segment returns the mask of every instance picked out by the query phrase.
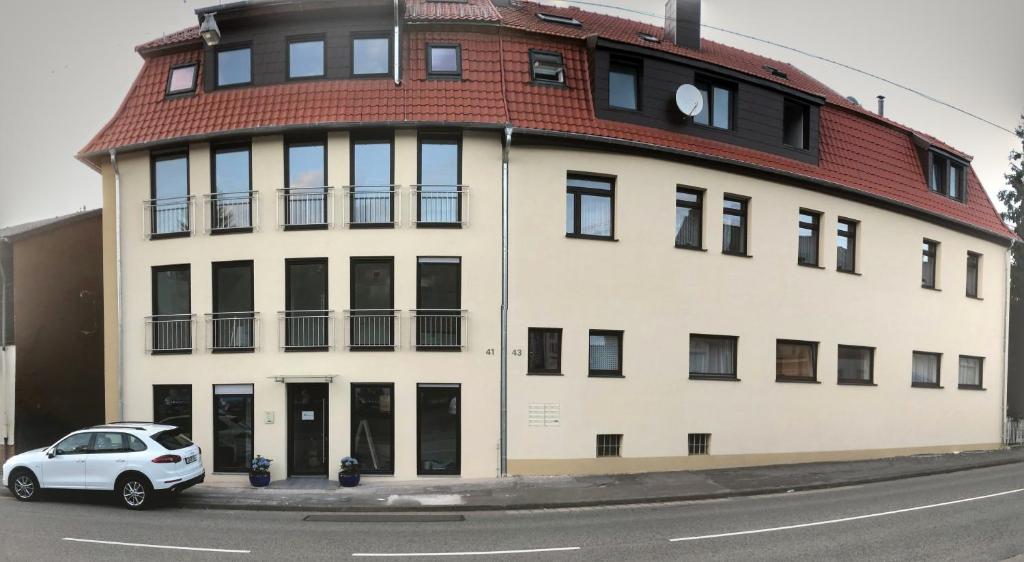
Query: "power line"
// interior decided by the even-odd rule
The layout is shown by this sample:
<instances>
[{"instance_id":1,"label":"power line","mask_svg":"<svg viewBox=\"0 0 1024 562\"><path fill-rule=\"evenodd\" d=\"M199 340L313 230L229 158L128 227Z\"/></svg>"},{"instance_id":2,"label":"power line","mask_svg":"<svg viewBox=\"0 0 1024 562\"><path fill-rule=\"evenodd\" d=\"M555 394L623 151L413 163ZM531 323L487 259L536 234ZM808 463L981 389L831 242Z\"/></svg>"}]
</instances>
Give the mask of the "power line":
<instances>
[{"instance_id":1,"label":"power line","mask_svg":"<svg viewBox=\"0 0 1024 562\"><path fill-rule=\"evenodd\" d=\"M927 100L953 110L1010 134L1016 133L1012 130L962 108L913 88L865 70L804 50L759 37L707 24L701 23L702 27L752 40L787 50L815 59L870 77L919 96ZM604 8L665 20L666 16L648 12L603 3L581 0L560 0L565 3Z\"/></svg>"}]
</instances>

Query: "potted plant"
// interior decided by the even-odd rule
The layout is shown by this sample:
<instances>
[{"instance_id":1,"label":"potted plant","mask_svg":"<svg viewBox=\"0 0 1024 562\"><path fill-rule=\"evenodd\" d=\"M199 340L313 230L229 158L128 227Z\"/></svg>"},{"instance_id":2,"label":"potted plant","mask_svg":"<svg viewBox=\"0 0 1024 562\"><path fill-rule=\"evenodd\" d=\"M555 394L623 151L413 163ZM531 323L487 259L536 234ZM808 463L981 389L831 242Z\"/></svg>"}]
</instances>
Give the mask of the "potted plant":
<instances>
[{"instance_id":1,"label":"potted plant","mask_svg":"<svg viewBox=\"0 0 1024 562\"><path fill-rule=\"evenodd\" d=\"M270 472L270 467L273 460L258 455L250 462L249 478L251 485L255 487L265 487L269 485L271 479Z\"/></svg>"},{"instance_id":2,"label":"potted plant","mask_svg":"<svg viewBox=\"0 0 1024 562\"><path fill-rule=\"evenodd\" d=\"M339 480L339 484L343 487L354 487L358 485L360 481L360 469L358 460L349 456L347 456L341 459L341 465L338 476Z\"/></svg>"}]
</instances>

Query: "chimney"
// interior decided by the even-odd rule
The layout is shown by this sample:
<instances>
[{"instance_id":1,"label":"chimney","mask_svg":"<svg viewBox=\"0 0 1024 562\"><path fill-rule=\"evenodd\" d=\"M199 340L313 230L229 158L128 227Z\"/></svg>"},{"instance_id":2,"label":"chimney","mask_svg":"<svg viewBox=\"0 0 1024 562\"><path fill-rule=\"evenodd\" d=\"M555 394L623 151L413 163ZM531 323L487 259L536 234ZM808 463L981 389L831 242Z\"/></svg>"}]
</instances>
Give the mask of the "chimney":
<instances>
[{"instance_id":1,"label":"chimney","mask_svg":"<svg viewBox=\"0 0 1024 562\"><path fill-rule=\"evenodd\" d=\"M665 24L665 37L670 39L678 46L696 50L700 49L701 0L667 0L665 10L666 15Z\"/></svg>"},{"instance_id":2,"label":"chimney","mask_svg":"<svg viewBox=\"0 0 1024 562\"><path fill-rule=\"evenodd\" d=\"M885 95L878 95L877 97L878 103L878 107L877 112L879 116L884 116L884 111Z\"/></svg>"}]
</instances>

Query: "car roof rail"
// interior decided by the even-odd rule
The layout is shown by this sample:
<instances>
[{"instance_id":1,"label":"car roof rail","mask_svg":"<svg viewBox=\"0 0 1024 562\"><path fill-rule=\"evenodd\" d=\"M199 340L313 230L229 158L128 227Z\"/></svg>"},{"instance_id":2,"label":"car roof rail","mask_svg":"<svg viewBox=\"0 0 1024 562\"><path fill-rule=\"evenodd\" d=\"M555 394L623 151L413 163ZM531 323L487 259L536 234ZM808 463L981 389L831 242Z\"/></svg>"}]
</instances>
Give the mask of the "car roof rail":
<instances>
[{"instance_id":1,"label":"car roof rail","mask_svg":"<svg viewBox=\"0 0 1024 562\"><path fill-rule=\"evenodd\" d=\"M139 426L128 425L132 422L115 422L113 423L94 426L88 429L130 429L143 431L146 428Z\"/></svg>"},{"instance_id":2,"label":"car roof rail","mask_svg":"<svg viewBox=\"0 0 1024 562\"><path fill-rule=\"evenodd\" d=\"M156 423L152 421L118 421L114 422L111 422L107 425L114 424L152 424L156 425Z\"/></svg>"}]
</instances>

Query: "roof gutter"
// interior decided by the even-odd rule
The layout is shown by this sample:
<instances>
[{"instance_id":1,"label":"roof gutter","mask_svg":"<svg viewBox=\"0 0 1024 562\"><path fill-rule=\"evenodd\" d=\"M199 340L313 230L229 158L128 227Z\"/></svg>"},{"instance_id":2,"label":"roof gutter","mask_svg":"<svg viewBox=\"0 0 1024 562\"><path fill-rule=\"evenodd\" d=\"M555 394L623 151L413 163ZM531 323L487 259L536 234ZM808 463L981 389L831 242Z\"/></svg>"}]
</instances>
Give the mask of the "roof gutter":
<instances>
[{"instance_id":1,"label":"roof gutter","mask_svg":"<svg viewBox=\"0 0 1024 562\"><path fill-rule=\"evenodd\" d=\"M110 149L109 154L111 163L115 176L115 258L116 280L116 301L118 330L117 335L118 341L116 374L118 381L118 420L125 420L124 383L124 288L122 254L121 178L117 162L117 154L116 149Z\"/></svg>"}]
</instances>

